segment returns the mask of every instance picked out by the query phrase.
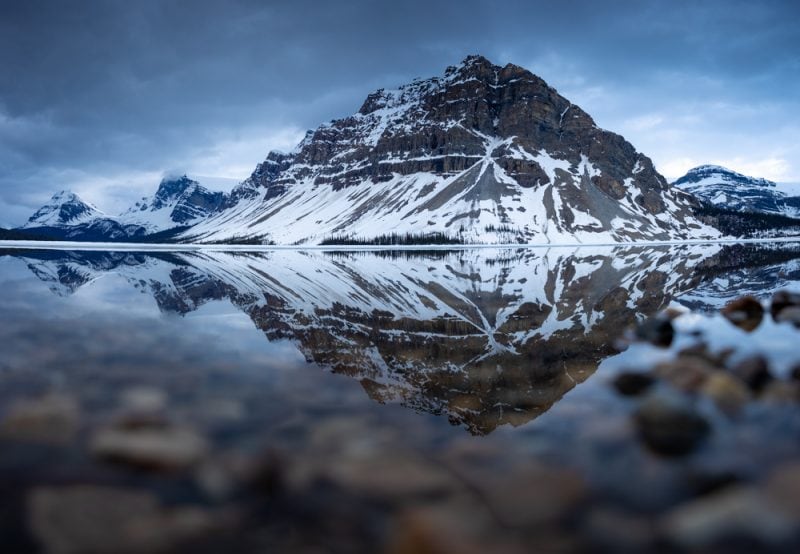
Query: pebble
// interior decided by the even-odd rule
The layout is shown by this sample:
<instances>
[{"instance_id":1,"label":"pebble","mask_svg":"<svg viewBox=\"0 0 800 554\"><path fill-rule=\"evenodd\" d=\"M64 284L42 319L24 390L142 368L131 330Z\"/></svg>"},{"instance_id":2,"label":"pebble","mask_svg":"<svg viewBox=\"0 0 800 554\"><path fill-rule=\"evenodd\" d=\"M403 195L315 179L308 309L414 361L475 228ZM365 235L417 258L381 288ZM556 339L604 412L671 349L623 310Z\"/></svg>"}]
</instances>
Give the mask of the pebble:
<instances>
[{"instance_id":1,"label":"pebble","mask_svg":"<svg viewBox=\"0 0 800 554\"><path fill-rule=\"evenodd\" d=\"M740 411L750 398L750 393L748 389L741 380L723 371L716 371L707 378L700 391L710 398L717 406L722 411L729 414L734 414Z\"/></svg>"},{"instance_id":2,"label":"pebble","mask_svg":"<svg viewBox=\"0 0 800 554\"><path fill-rule=\"evenodd\" d=\"M752 390L757 392L763 389L765 385L773 379L769 369L767 360L761 356L751 356L737 363L731 368L730 372L746 384Z\"/></svg>"},{"instance_id":3,"label":"pebble","mask_svg":"<svg viewBox=\"0 0 800 554\"><path fill-rule=\"evenodd\" d=\"M0 424L0 437L8 439L59 444L67 443L71 441L76 433L80 424L80 411L77 401L69 395L52 393L38 398L17 401L12 404L6 416Z\"/></svg>"},{"instance_id":4,"label":"pebble","mask_svg":"<svg viewBox=\"0 0 800 554\"><path fill-rule=\"evenodd\" d=\"M635 334L638 339L648 342L656 346L665 348L671 346L675 333L672 323L668 317L652 317L642 322L636 327Z\"/></svg>"},{"instance_id":5,"label":"pebble","mask_svg":"<svg viewBox=\"0 0 800 554\"><path fill-rule=\"evenodd\" d=\"M27 512L30 531L49 554L85 554L161 552L184 540L196 537L212 528L213 519L207 511L199 508L165 508L152 493L121 488L85 485L55 488L36 488L27 495Z\"/></svg>"},{"instance_id":6,"label":"pebble","mask_svg":"<svg viewBox=\"0 0 800 554\"><path fill-rule=\"evenodd\" d=\"M792 306L786 308L782 310L775 316L775 320L780 323L786 322L790 323L796 327L800 328L800 306Z\"/></svg>"},{"instance_id":7,"label":"pebble","mask_svg":"<svg viewBox=\"0 0 800 554\"><path fill-rule=\"evenodd\" d=\"M654 371L654 375L664 380L676 388L684 391L691 392L698 390L704 383L709 376L715 373L718 369L702 358L694 357L683 357L676 360L667 362L657 365Z\"/></svg>"},{"instance_id":8,"label":"pebble","mask_svg":"<svg viewBox=\"0 0 800 554\"><path fill-rule=\"evenodd\" d=\"M208 449L208 445L202 436L191 429L171 426L135 428L117 427L103 429L95 433L90 444L91 453L99 458L143 468L158 470L178 470L188 468L199 462L205 455Z\"/></svg>"},{"instance_id":9,"label":"pebble","mask_svg":"<svg viewBox=\"0 0 800 554\"><path fill-rule=\"evenodd\" d=\"M613 379L612 383L615 389L621 394L627 396L634 396L639 395L651 387L655 381L654 377L648 374L640 372L622 372Z\"/></svg>"},{"instance_id":10,"label":"pebble","mask_svg":"<svg viewBox=\"0 0 800 554\"><path fill-rule=\"evenodd\" d=\"M773 318L777 320L777 317L784 309L792 307L800 307L800 293L784 290L782 290L775 293L772 298L770 311Z\"/></svg>"},{"instance_id":11,"label":"pebble","mask_svg":"<svg viewBox=\"0 0 800 554\"><path fill-rule=\"evenodd\" d=\"M757 488L742 486L732 486L712 495L708 495L679 506L666 514L662 519L660 527L663 533L670 542L688 549L704 549L717 545L730 544L734 541L751 540L766 546L774 546L779 545L791 539L796 531L795 523L772 504Z\"/></svg>"},{"instance_id":12,"label":"pebble","mask_svg":"<svg viewBox=\"0 0 800 554\"><path fill-rule=\"evenodd\" d=\"M651 450L659 454L667 456L681 456L690 453L709 435L711 429L707 421L683 399L665 395L652 395L644 400L634 414L634 421L640 437Z\"/></svg>"},{"instance_id":13,"label":"pebble","mask_svg":"<svg viewBox=\"0 0 800 554\"><path fill-rule=\"evenodd\" d=\"M748 332L755 330L763 320L764 313L764 309L759 300L752 296L744 296L727 303L721 310L721 314L732 323L738 327Z\"/></svg>"}]
</instances>

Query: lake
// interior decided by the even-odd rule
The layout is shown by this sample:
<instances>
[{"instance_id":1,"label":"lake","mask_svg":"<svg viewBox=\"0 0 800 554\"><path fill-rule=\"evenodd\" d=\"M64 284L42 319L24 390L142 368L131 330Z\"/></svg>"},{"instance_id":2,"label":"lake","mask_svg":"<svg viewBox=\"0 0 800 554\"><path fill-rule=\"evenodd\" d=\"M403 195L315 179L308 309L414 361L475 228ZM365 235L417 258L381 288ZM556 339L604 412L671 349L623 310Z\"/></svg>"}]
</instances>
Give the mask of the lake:
<instances>
[{"instance_id":1,"label":"lake","mask_svg":"<svg viewBox=\"0 0 800 554\"><path fill-rule=\"evenodd\" d=\"M800 243L358 251L136 251L0 250L0 532L7 552L450 552L721 551L788 550L800 546L800 348L800 300L778 291L800 292Z\"/></svg>"}]
</instances>

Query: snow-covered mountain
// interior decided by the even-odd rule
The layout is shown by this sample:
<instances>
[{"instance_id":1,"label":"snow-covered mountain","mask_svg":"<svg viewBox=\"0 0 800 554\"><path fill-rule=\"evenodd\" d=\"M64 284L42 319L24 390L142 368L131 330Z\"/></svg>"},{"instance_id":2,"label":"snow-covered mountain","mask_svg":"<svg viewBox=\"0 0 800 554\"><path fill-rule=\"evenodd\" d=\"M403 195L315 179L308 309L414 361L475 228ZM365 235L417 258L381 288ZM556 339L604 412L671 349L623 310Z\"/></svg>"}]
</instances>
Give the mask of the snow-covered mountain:
<instances>
[{"instance_id":1,"label":"snow-covered mountain","mask_svg":"<svg viewBox=\"0 0 800 554\"><path fill-rule=\"evenodd\" d=\"M246 239L283 244L316 244L332 238L373 239L380 235L437 233L466 243L562 243L672 239L720 236L718 231L699 222L692 214L695 199L670 185L654 168L651 160L618 135L599 128L588 114L561 95L532 73L516 65L496 66L481 56L471 56L439 77L415 81L396 90L379 90L370 94L356 114L324 124L312 132L290 153L272 152L234 192L222 211L185 232L182 239L202 242Z\"/></svg>"},{"instance_id":2,"label":"snow-covered mountain","mask_svg":"<svg viewBox=\"0 0 800 554\"><path fill-rule=\"evenodd\" d=\"M136 225L128 225L113 216L104 213L72 192L68 191L62 191L53 195L49 201L32 215L29 219L20 229L32 234L61 239L72 240L121 240L144 235L144 229Z\"/></svg>"},{"instance_id":3,"label":"snow-covered mountain","mask_svg":"<svg viewBox=\"0 0 800 554\"><path fill-rule=\"evenodd\" d=\"M717 207L733 211L775 214L790 217L800 217L800 196L793 196L782 190L777 183L762 178L750 177L717 165L703 165L692 169L682 177L674 181L674 185Z\"/></svg>"},{"instance_id":4,"label":"snow-covered mountain","mask_svg":"<svg viewBox=\"0 0 800 554\"><path fill-rule=\"evenodd\" d=\"M77 225L108 217L94 206L86 202L73 192L67 191L60 191L52 196L50 200L32 215L22 228L46 227L54 227L72 225Z\"/></svg>"},{"instance_id":5,"label":"snow-covered mountain","mask_svg":"<svg viewBox=\"0 0 800 554\"><path fill-rule=\"evenodd\" d=\"M202 186L197 182L184 175L176 178L166 178L162 180L155 194L151 197L144 197L121 215L119 220L144 227L150 232L156 232L180 226L188 226L204 219L219 210L226 200L226 195L221 192L212 192Z\"/></svg>"},{"instance_id":6,"label":"snow-covered mountain","mask_svg":"<svg viewBox=\"0 0 800 554\"><path fill-rule=\"evenodd\" d=\"M189 226L209 216L224 205L227 197L223 192L211 192L195 181L185 176L162 179L155 196L143 198L119 216L105 214L72 192L62 191L56 194L20 228L35 234L64 239L104 241L126 240L143 237L150 234Z\"/></svg>"}]
</instances>

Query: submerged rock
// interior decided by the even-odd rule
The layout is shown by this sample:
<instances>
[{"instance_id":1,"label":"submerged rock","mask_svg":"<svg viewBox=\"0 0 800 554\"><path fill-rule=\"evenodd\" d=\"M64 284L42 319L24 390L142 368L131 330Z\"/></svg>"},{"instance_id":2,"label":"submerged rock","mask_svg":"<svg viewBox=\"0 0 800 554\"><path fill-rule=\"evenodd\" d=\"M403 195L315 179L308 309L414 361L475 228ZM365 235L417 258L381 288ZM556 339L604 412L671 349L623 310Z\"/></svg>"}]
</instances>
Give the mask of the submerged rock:
<instances>
[{"instance_id":1,"label":"submerged rock","mask_svg":"<svg viewBox=\"0 0 800 554\"><path fill-rule=\"evenodd\" d=\"M745 331L750 332L754 330L759 326L763 319L764 313L764 309L759 300L751 296L744 296L728 303L721 311L722 315L732 323Z\"/></svg>"},{"instance_id":2,"label":"submerged rock","mask_svg":"<svg viewBox=\"0 0 800 554\"><path fill-rule=\"evenodd\" d=\"M654 384L655 380L651 375L640 372L623 372L616 376L612 382L612 384L619 393L626 396L635 396L644 392Z\"/></svg>"},{"instance_id":3,"label":"submerged rock","mask_svg":"<svg viewBox=\"0 0 800 554\"><path fill-rule=\"evenodd\" d=\"M651 450L659 454L667 456L681 456L690 453L707 437L711 429L707 421L683 399L665 395L654 395L647 398L637 410L634 415L634 421L640 437Z\"/></svg>"},{"instance_id":4,"label":"submerged rock","mask_svg":"<svg viewBox=\"0 0 800 554\"><path fill-rule=\"evenodd\" d=\"M177 470L193 466L203 458L209 448L203 436L190 429L170 426L135 428L114 427L98 431L91 440L90 449L94 455L103 459L148 469Z\"/></svg>"},{"instance_id":5,"label":"submerged rock","mask_svg":"<svg viewBox=\"0 0 800 554\"><path fill-rule=\"evenodd\" d=\"M702 393L711 398L720 410L729 414L737 413L750 399L750 392L742 381L726 372L718 371L708 377L701 390Z\"/></svg>"},{"instance_id":6,"label":"submerged rock","mask_svg":"<svg viewBox=\"0 0 800 554\"><path fill-rule=\"evenodd\" d=\"M71 441L78 429L80 421L80 411L77 401L71 396L63 394L50 394L37 398L18 401L11 405L7 414L0 424L0 438L37 442L58 443L66 443Z\"/></svg>"},{"instance_id":7,"label":"submerged rock","mask_svg":"<svg viewBox=\"0 0 800 554\"><path fill-rule=\"evenodd\" d=\"M757 489L743 486L725 489L713 495L700 498L678 507L664 516L661 526L664 534L670 542L688 549L699 549L736 543L743 540L747 544L758 543L765 546L777 546L791 539L796 533L797 529L793 521L769 502L767 498Z\"/></svg>"},{"instance_id":8,"label":"submerged rock","mask_svg":"<svg viewBox=\"0 0 800 554\"><path fill-rule=\"evenodd\" d=\"M27 507L29 527L36 540L43 546L46 552L54 554L101 554L161 552L184 540L195 537L211 529L213 520L209 512L199 508L165 508L152 493L117 488L84 485L59 488L35 488L28 496Z\"/></svg>"},{"instance_id":9,"label":"submerged rock","mask_svg":"<svg viewBox=\"0 0 800 554\"><path fill-rule=\"evenodd\" d=\"M769 369L767 360L762 356L752 356L738 362L729 371L747 385L752 391L759 391L763 389L765 385L773 379Z\"/></svg>"}]
</instances>

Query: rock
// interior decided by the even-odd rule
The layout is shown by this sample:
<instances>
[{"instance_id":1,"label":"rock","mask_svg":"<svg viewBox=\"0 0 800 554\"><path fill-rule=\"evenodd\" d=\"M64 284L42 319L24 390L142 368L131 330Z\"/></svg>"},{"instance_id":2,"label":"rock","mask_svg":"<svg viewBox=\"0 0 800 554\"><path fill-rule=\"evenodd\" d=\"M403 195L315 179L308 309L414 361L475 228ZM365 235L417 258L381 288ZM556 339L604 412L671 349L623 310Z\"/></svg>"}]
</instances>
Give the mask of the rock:
<instances>
[{"instance_id":1,"label":"rock","mask_svg":"<svg viewBox=\"0 0 800 554\"><path fill-rule=\"evenodd\" d=\"M670 319L666 317L652 317L642 322L636 327L635 334L638 339L645 341L657 346L666 348L672 344L675 332Z\"/></svg>"},{"instance_id":2,"label":"rock","mask_svg":"<svg viewBox=\"0 0 800 554\"><path fill-rule=\"evenodd\" d=\"M655 537L654 525L646 518L638 514L625 512L609 507L599 507L591 510L584 523L583 531L591 541L594 547L600 546L604 552L642 552L650 550Z\"/></svg>"},{"instance_id":3,"label":"rock","mask_svg":"<svg viewBox=\"0 0 800 554\"><path fill-rule=\"evenodd\" d=\"M732 349L723 349L718 352L712 352L704 341L687 347L678 352L678 357L682 359L697 359L710 365L716 368L720 368L724 367L728 359L734 352Z\"/></svg>"},{"instance_id":4,"label":"rock","mask_svg":"<svg viewBox=\"0 0 800 554\"><path fill-rule=\"evenodd\" d=\"M167 403L167 397L166 392L158 388L152 387L133 387L124 390L121 396L121 404L124 411L136 413L161 413L166 409Z\"/></svg>"},{"instance_id":5,"label":"rock","mask_svg":"<svg viewBox=\"0 0 800 554\"><path fill-rule=\"evenodd\" d=\"M772 505L791 517L800 525L800 462L795 461L780 466L773 470L764 482L764 490Z\"/></svg>"},{"instance_id":6,"label":"rock","mask_svg":"<svg viewBox=\"0 0 800 554\"><path fill-rule=\"evenodd\" d=\"M69 395L53 393L35 399L21 400L13 403L0 424L0 437L9 439L38 442L55 443L66 443L72 440L78 429L80 421L80 413L77 401Z\"/></svg>"},{"instance_id":7,"label":"rock","mask_svg":"<svg viewBox=\"0 0 800 554\"><path fill-rule=\"evenodd\" d=\"M764 315L764 309L759 300L752 296L744 296L730 302L721 310L721 314L732 323L738 327L748 332L752 331L760 325Z\"/></svg>"},{"instance_id":8,"label":"rock","mask_svg":"<svg viewBox=\"0 0 800 554\"><path fill-rule=\"evenodd\" d=\"M657 365L654 371L654 375L666 381L674 387L684 391L692 392L698 390L704 383L709 376L719 370L703 359L691 357L689 358L682 358Z\"/></svg>"},{"instance_id":9,"label":"rock","mask_svg":"<svg viewBox=\"0 0 800 554\"><path fill-rule=\"evenodd\" d=\"M773 379L769 369L767 360L761 356L752 356L742 360L731 367L730 373L735 376L745 383L750 389L757 392L763 389L765 385Z\"/></svg>"},{"instance_id":10,"label":"rock","mask_svg":"<svg viewBox=\"0 0 800 554\"><path fill-rule=\"evenodd\" d=\"M800 307L800 293L784 290L782 290L775 293L772 297L770 311L773 318L777 320L777 317L784 309L792 307Z\"/></svg>"},{"instance_id":11,"label":"rock","mask_svg":"<svg viewBox=\"0 0 800 554\"><path fill-rule=\"evenodd\" d=\"M635 396L642 393L652 386L655 380L651 375L639 372L623 372L616 376L612 382L615 389L621 394L627 396Z\"/></svg>"},{"instance_id":12,"label":"rock","mask_svg":"<svg viewBox=\"0 0 800 554\"><path fill-rule=\"evenodd\" d=\"M795 524L779 510L774 507L763 494L753 488L741 486L735 486L677 507L663 517L660 526L665 536L673 543L689 549L704 549L715 545L734 544L738 541L755 541L763 545L779 545L791 539L796 531Z\"/></svg>"},{"instance_id":13,"label":"rock","mask_svg":"<svg viewBox=\"0 0 800 554\"><path fill-rule=\"evenodd\" d=\"M800 306L791 306L785 308L778 313L775 317L775 321L782 323L787 322L793 324L795 327L800 328Z\"/></svg>"},{"instance_id":14,"label":"rock","mask_svg":"<svg viewBox=\"0 0 800 554\"><path fill-rule=\"evenodd\" d=\"M713 400L719 409L724 412L730 414L736 413L747 403L750 398L750 392L742 381L726 372L722 371L716 371L708 377L701 388L701 392Z\"/></svg>"},{"instance_id":15,"label":"rock","mask_svg":"<svg viewBox=\"0 0 800 554\"><path fill-rule=\"evenodd\" d=\"M763 401L778 404L794 404L800 400L800 390L797 382L792 382L773 380L764 387L758 398Z\"/></svg>"},{"instance_id":16,"label":"rock","mask_svg":"<svg viewBox=\"0 0 800 554\"><path fill-rule=\"evenodd\" d=\"M124 428L114 427L98 431L91 440L90 449L95 456L112 461L148 469L177 470L191 467L203 458L208 448L206 441L197 433L190 429L169 426L165 427Z\"/></svg>"},{"instance_id":17,"label":"rock","mask_svg":"<svg viewBox=\"0 0 800 554\"><path fill-rule=\"evenodd\" d=\"M634 420L639 436L652 451L665 456L681 456L690 453L710 434L710 427L706 420L682 399L664 395L655 395L647 398L634 414Z\"/></svg>"},{"instance_id":18,"label":"rock","mask_svg":"<svg viewBox=\"0 0 800 554\"><path fill-rule=\"evenodd\" d=\"M38 488L29 493L27 504L29 527L33 535L49 554L96 554L161 552L184 540L196 537L211 529L213 520L210 514L204 510L196 508L181 508L165 509L152 493L117 488L84 485L59 488Z\"/></svg>"}]
</instances>

